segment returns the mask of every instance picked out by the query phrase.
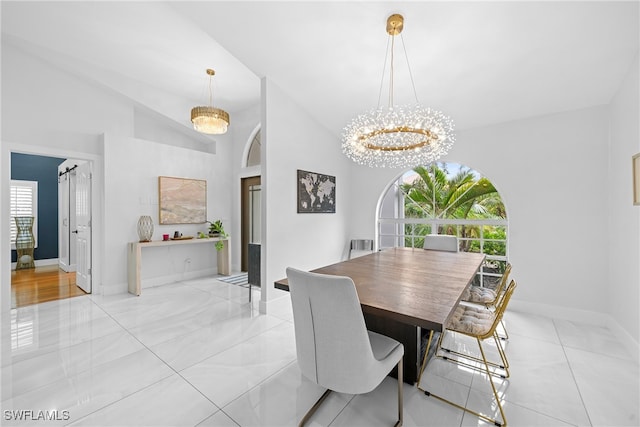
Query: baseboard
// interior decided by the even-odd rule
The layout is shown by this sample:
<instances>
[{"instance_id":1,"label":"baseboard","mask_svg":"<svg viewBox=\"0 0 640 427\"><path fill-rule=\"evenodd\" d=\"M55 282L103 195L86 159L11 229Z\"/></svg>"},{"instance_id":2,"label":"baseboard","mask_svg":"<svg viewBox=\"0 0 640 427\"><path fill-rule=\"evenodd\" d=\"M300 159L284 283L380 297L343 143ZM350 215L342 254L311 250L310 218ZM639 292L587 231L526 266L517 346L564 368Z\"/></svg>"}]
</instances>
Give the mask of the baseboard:
<instances>
[{"instance_id":1,"label":"baseboard","mask_svg":"<svg viewBox=\"0 0 640 427\"><path fill-rule=\"evenodd\" d=\"M634 340L634 339L613 317L609 316L609 321L606 325L618 339L625 347L630 354L634 357L634 360L640 360L640 344Z\"/></svg>"},{"instance_id":2,"label":"baseboard","mask_svg":"<svg viewBox=\"0 0 640 427\"><path fill-rule=\"evenodd\" d=\"M59 263L59 259L57 258L53 258L51 259L47 259L35 260L34 262L36 266L37 267L41 266L58 265Z\"/></svg>"},{"instance_id":3,"label":"baseboard","mask_svg":"<svg viewBox=\"0 0 640 427\"><path fill-rule=\"evenodd\" d=\"M551 318L577 322L596 326L607 327L625 347L629 353L637 359L640 358L640 345L611 315L603 313L585 310L529 302L513 299L509 303L509 310Z\"/></svg>"},{"instance_id":4,"label":"baseboard","mask_svg":"<svg viewBox=\"0 0 640 427\"><path fill-rule=\"evenodd\" d=\"M58 265L59 261L58 258L53 258L51 259L46 259L34 260L35 267L45 266L54 265ZM11 269L14 270L17 264L17 262L12 262L11 265Z\"/></svg>"},{"instance_id":5,"label":"baseboard","mask_svg":"<svg viewBox=\"0 0 640 427\"><path fill-rule=\"evenodd\" d=\"M516 299L512 299L509 303L509 310L538 315L545 317L579 322L597 326L606 326L611 317L603 313L546 304L534 303Z\"/></svg>"},{"instance_id":6,"label":"baseboard","mask_svg":"<svg viewBox=\"0 0 640 427\"><path fill-rule=\"evenodd\" d=\"M147 289L177 282L205 277L210 277L218 275L217 268L210 268L208 269L194 271L161 276L152 278L141 278L141 285L142 293L144 293L144 289ZM104 296L121 294L128 292L128 284L126 282L110 285L101 285L99 289L100 294Z\"/></svg>"},{"instance_id":7,"label":"baseboard","mask_svg":"<svg viewBox=\"0 0 640 427\"><path fill-rule=\"evenodd\" d=\"M162 276L153 278L141 278L141 287L142 289L165 285L185 280L189 280L204 277L218 275L217 268L210 268L208 269L193 271Z\"/></svg>"}]
</instances>

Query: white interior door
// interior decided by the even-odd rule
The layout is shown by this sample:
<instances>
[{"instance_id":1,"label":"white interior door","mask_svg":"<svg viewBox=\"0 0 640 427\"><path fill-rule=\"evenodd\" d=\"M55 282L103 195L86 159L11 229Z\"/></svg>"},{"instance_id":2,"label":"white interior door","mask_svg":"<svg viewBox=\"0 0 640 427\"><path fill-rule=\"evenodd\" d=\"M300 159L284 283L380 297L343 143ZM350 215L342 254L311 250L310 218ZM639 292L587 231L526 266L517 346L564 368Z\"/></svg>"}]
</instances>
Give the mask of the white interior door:
<instances>
[{"instance_id":1,"label":"white interior door","mask_svg":"<svg viewBox=\"0 0 640 427\"><path fill-rule=\"evenodd\" d=\"M59 263L59 267L66 272L72 272L76 271L76 235L71 232L76 230L75 188L76 182L76 170L79 160L67 159L58 166L59 179L58 177L58 186L59 244L58 257Z\"/></svg>"},{"instance_id":2,"label":"white interior door","mask_svg":"<svg viewBox=\"0 0 640 427\"><path fill-rule=\"evenodd\" d=\"M91 162L87 162L78 166L76 170L76 185L75 189L76 199L76 230L72 232L76 240L76 285L86 292L91 294Z\"/></svg>"}]
</instances>

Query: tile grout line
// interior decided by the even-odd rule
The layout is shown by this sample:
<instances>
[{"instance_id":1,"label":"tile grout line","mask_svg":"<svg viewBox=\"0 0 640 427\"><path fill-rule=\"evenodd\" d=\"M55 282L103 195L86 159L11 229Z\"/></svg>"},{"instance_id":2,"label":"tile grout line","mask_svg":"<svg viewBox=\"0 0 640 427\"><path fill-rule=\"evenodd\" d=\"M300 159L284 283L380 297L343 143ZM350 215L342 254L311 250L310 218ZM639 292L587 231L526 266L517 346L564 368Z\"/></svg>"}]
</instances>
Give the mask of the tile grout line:
<instances>
[{"instance_id":1,"label":"tile grout line","mask_svg":"<svg viewBox=\"0 0 640 427\"><path fill-rule=\"evenodd\" d=\"M570 372L581 402L586 415L589 422L590 426L594 426L587 406L582 395L582 392L578 383L572 366L568 356L566 352L565 345L560 335L558 328L556 324L556 319L551 318L551 320L561 346L563 354L567 363Z\"/></svg>"},{"instance_id":2,"label":"tile grout line","mask_svg":"<svg viewBox=\"0 0 640 427\"><path fill-rule=\"evenodd\" d=\"M158 355L149 347L144 343L131 331L115 319L112 315L96 302L92 301L109 317L147 350L157 358L158 360L169 368L190 386L218 409L217 411L209 415L197 423L196 426L217 413L222 412L237 425L240 426L240 424L222 409L260 385L276 374L280 372L291 364L295 362L295 360L266 378L262 381L233 400L223 407L219 406L214 402L180 373L189 367L178 371ZM103 407L86 415L85 418L94 413L148 388L170 377L170 376L159 379L159 380ZM241 344L254 337L252 337L223 350L226 351ZM187 286L199 290L207 294L207 292L184 282L179 282ZM261 332L261 334L272 329L286 321L279 319L282 322ZM220 352L215 354L211 355L192 365L190 367L205 360L216 355L222 353ZM234 302L229 299L225 298L229 304ZM253 311L253 307L250 305L249 310ZM238 286L234 284L224 283L228 285ZM240 305L244 305L242 302Z\"/></svg>"}]
</instances>

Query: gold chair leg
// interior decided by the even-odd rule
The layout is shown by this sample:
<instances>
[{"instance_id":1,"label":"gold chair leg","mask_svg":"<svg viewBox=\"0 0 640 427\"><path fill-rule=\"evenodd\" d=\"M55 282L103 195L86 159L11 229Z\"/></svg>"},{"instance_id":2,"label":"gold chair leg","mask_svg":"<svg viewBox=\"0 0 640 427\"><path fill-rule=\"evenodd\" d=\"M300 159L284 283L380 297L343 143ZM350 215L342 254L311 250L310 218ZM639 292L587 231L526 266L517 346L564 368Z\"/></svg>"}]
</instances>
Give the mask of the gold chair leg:
<instances>
[{"instance_id":1,"label":"gold chair leg","mask_svg":"<svg viewBox=\"0 0 640 427\"><path fill-rule=\"evenodd\" d=\"M403 356L399 362L397 366L398 386L398 420L393 427L402 427L403 423ZM333 391L328 388L304 416L298 425L298 427L302 427L317 410L324 401L329 395Z\"/></svg>"},{"instance_id":2,"label":"gold chair leg","mask_svg":"<svg viewBox=\"0 0 640 427\"><path fill-rule=\"evenodd\" d=\"M505 340L503 341L509 340L509 335L502 319L500 320L500 324L504 332L504 336L499 336L501 340Z\"/></svg>"},{"instance_id":3,"label":"gold chair leg","mask_svg":"<svg viewBox=\"0 0 640 427\"><path fill-rule=\"evenodd\" d=\"M420 384L421 379L427 363L427 359L429 351L430 346L432 341L434 331L430 329L429 334L429 336L426 348L425 349L425 354L424 354L422 363L417 383ZM440 334L444 333L444 331Z\"/></svg>"},{"instance_id":4,"label":"gold chair leg","mask_svg":"<svg viewBox=\"0 0 640 427\"><path fill-rule=\"evenodd\" d=\"M304 425L308 420L316 411L332 391L333 390L327 389L323 394L309 410L304 416L298 425L298 427L303 427Z\"/></svg>"},{"instance_id":5,"label":"gold chair leg","mask_svg":"<svg viewBox=\"0 0 640 427\"><path fill-rule=\"evenodd\" d=\"M486 364L494 368L492 375L499 378L506 379L510 377L509 367L509 363L499 337L495 332L493 336L502 364L487 360ZM481 358L472 355L459 352L439 345L437 350L441 350L447 354L452 354L460 358L472 361L478 363L485 363ZM455 358L450 357L437 352L435 356L443 359L480 372L485 372L482 368ZM505 373L501 373L499 370L503 371ZM440 340L438 344L442 344Z\"/></svg>"},{"instance_id":6,"label":"gold chair leg","mask_svg":"<svg viewBox=\"0 0 640 427\"><path fill-rule=\"evenodd\" d=\"M500 427L507 427L507 421L495 386L492 377L486 357L479 338L476 338L484 363L485 369L483 370L487 375L491 385L493 393L501 415L502 423L485 415L465 407L421 388L420 383L418 383L417 388L427 396L433 397L441 401L457 408L475 415L481 419Z\"/></svg>"},{"instance_id":7,"label":"gold chair leg","mask_svg":"<svg viewBox=\"0 0 640 427\"><path fill-rule=\"evenodd\" d=\"M485 363L486 372L492 388L494 396L496 400L496 403L499 409L503 422L502 424L495 420L491 420L494 424L506 427L507 423L505 415L494 383L492 377L481 342L480 338L476 338L483 359Z\"/></svg>"},{"instance_id":8,"label":"gold chair leg","mask_svg":"<svg viewBox=\"0 0 640 427\"><path fill-rule=\"evenodd\" d=\"M399 362L397 366L398 394L398 420L395 425L395 427L401 427L403 424L403 356Z\"/></svg>"}]
</instances>

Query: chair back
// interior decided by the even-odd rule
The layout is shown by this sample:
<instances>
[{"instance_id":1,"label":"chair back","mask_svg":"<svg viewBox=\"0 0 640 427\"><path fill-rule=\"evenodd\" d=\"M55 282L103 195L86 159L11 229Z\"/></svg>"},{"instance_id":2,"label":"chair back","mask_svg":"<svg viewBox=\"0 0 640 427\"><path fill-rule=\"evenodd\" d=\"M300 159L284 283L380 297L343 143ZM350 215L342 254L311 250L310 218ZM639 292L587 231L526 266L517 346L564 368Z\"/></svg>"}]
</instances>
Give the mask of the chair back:
<instances>
[{"instance_id":1,"label":"chair back","mask_svg":"<svg viewBox=\"0 0 640 427\"><path fill-rule=\"evenodd\" d=\"M347 390L352 382L362 382L361 378L375 361L360 304L352 278L304 272L293 268L286 268L293 310L297 357L301 371L307 378L324 387L337 391Z\"/></svg>"},{"instance_id":2,"label":"chair back","mask_svg":"<svg viewBox=\"0 0 640 427\"><path fill-rule=\"evenodd\" d=\"M478 338L484 339L489 337L493 335L505 312L511 297L517 285L515 281L512 279L495 309L495 317L492 325L489 331L485 334Z\"/></svg>"},{"instance_id":3,"label":"chair back","mask_svg":"<svg viewBox=\"0 0 640 427\"><path fill-rule=\"evenodd\" d=\"M430 234L424 237L424 247L422 248L432 250L454 252L458 252L459 248L457 236L448 235Z\"/></svg>"},{"instance_id":4,"label":"chair back","mask_svg":"<svg viewBox=\"0 0 640 427\"><path fill-rule=\"evenodd\" d=\"M496 305L502 293L505 289L512 268L511 264L507 262L504 273L503 274L500 280L498 285L495 289L496 296L496 300L494 302Z\"/></svg>"}]
</instances>

